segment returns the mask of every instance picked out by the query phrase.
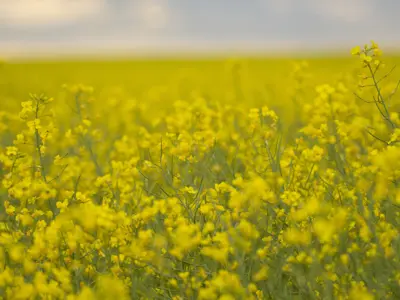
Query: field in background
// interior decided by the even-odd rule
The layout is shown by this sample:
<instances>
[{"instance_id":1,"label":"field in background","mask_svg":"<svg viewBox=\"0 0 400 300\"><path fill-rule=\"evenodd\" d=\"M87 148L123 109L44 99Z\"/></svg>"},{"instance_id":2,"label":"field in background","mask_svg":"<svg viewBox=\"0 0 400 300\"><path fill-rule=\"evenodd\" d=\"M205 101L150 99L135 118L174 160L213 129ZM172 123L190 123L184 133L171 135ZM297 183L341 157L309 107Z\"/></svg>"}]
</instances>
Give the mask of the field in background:
<instances>
[{"instance_id":1,"label":"field in background","mask_svg":"<svg viewBox=\"0 0 400 300\"><path fill-rule=\"evenodd\" d=\"M400 187L400 96L396 95L400 70L394 69L400 58L382 56L376 44L365 50L353 49L355 57L294 59L256 58L194 60L151 60L95 62L16 62L0 64L0 295L5 299L34 299L46 296L50 299L344 299L358 300L400 298Z\"/></svg>"},{"instance_id":2,"label":"field in background","mask_svg":"<svg viewBox=\"0 0 400 300\"><path fill-rule=\"evenodd\" d=\"M286 99L294 86L296 77L293 72L297 63L306 60L309 66L305 71L307 76L304 82L306 88L334 80L339 80L352 75L358 66L352 58L333 58L314 59L262 58L215 59L193 60L188 59L180 60L94 61L60 61L30 61L14 62L1 66L1 96L8 98L26 98L28 92L43 92L59 95L62 84L75 84L79 83L94 86L100 97L104 96L102 92L112 93L113 89L125 90L131 97L140 98L146 98L145 101L159 100L162 104L170 103L178 98L184 100L189 98L196 92L216 101L231 101L239 89L244 93L246 103L241 103L249 106L265 102L282 103L282 97ZM391 58L390 63L400 61L396 58ZM24 82L21 89L20 82ZM147 97L151 93L151 100Z\"/></svg>"},{"instance_id":3,"label":"field in background","mask_svg":"<svg viewBox=\"0 0 400 300\"><path fill-rule=\"evenodd\" d=\"M336 57L308 58L240 58L226 59L221 58L209 59L158 60L96 61L19 61L4 65L0 65L0 94L5 101L1 101L0 107L12 106L26 98L28 93L39 93L44 92L57 98L64 92L59 88L65 84L82 84L95 87L96 95L102 102L108 97L119 96L123 93L144 103L153 103L161 108L170 106L176 99L189 100L195 95L200 95L212 101L227 103L240 97L241 105L248 107L257 106L263 103L278 107L291 102L296 89L299 85L297 81L300 77L303 92L308 93L311 98L315 94L314 87L326 83L352 80L358 69L358 63L353 58L341 56ZM399 64L400 60L396 55L384 58L388 65L393 66ZM296 71L301 62L307 62L307 67ZM400 77L400 70L394 70L393 78ZM19 82L23 82L22 88Z\"/></svg>"}]
</instances>

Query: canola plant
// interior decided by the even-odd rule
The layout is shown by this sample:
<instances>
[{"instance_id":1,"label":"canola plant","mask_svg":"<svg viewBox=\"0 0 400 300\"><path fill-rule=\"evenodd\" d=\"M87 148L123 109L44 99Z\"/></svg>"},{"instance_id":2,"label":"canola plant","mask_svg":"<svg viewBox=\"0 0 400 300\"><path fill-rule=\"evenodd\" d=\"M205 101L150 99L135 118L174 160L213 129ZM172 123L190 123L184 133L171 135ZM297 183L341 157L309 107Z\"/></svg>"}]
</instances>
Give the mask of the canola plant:
<instances>
[{"instance_id":1,"label":"canola plant","mask_svg":"<svg viewBox=\"0 0 400 300\"><path fill-rule=\"evenodd\" d=\"M92 86L80 84L62 84L68 65L73 79L90 81L90 76L100 76L97 72L81 73L73 63L44 66L46 73L32 65L4 64L0 69L1 106L0 121L0 294L3 299L204 299L341 299L360 300L400 298L400 187L400 105L394 68L382 58L382 52L376 43L352 49L354 68L343 62L341 73L334 78L335 62L298 62L292 72L277 66L259 72L252 82L251 70L235 60L225 64L204 62L211 73L190 71L191 77L172 74L170 78L160 76L163 66L178 62L142 63L150 67L147 76L128 79L123 72L109 81L125 83L119 87L100 80ZM160 84L156 86L145 85L153 73ZM272 87L262 82L263 72L273 83ZM12 82L26 73L30 79ZM217 77L218 72L228 72L230 77ZM205 85L210 75L214 84ZM313 71L324 76L312 77Z\"/></svg>"}]
</instances>

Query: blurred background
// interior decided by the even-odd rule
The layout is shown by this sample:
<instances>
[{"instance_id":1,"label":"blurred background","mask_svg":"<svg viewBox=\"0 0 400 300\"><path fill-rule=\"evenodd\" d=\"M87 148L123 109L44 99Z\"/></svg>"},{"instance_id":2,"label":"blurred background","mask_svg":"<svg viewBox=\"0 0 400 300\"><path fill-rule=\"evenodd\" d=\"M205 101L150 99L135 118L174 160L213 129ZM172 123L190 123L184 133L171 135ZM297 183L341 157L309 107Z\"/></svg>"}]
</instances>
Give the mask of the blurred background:
<instances>
[{"instance_id":1,"label":"blurred background","mask_svg":"<svg viewBox=\"0 0 400 300\"><path fill-rule=\"evenodd\" d=\"M400 1L396 0L221 0L170 0L0 0L0 56L4 58L86 56L138 56L195 54L214 53L267 53L272 54L312 52L317 54L339 51L347 56L349 47L376 39L384 49L395 51L400 45L398 30L400 23L398 16L400 9Z\"/></svg>"}]
</instances>

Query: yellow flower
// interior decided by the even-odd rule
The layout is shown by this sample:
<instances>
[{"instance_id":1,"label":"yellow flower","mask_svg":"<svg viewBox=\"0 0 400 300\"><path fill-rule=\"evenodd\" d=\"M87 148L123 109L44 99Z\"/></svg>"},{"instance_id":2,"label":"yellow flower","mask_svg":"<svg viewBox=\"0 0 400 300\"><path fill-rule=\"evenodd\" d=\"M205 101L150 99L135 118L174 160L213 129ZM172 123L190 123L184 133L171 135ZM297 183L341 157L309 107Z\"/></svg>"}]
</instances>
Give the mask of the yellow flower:
<instances>
[{"instance_id":1,"label":"yellow flower","mask_svg":"<svg viewBox=\"0 0 400 300\"><path fill-rule=\"evenodd\" d=\"M372 39L371 42L371 49L379 49L379 47L377 43L375 43Z\"/></svg>"},{"instance_id":2,"label":"yellow flower","mask_svg":"<svg viewBox=\"0 0 400 300\"><path fill-rule=\"evenodd\" d=\"M283 236L284 236L286 242L290 244L297 245L308 245L311 241L311 236L310 232L306 231L300 231L299 229L293 228L289 228L289 229L285 231Z\"/></svg>"},{"instance_id":3,"label":"yellow flower","mask_svg":"<svg viewBox=\"0 0 400 300\"><path fill-rule=\"evenodd\" d=\"M268 268L266 266L262 266L259 271L255 274L253 276L253 280L256 282L266 280L268 276Z\"/></svg>"},{"instance_id":4,"label":"yellow flower","mask_svg":"<svg viewBox=\"0 0 400 300\"><path fill-rule=\"evenodd\" d=\"M13 299L31 299L35 296L36 292L33 285L29 283L23 283L15 292L13 296Z\"/></svg>"},{"instance_id":5,"label":"yellow flower","mask_svg":"<svg viewBox=\"0 0 400 300\"><path fill-rule=\"evenodd\" d=\"M314 231L319 240L323 243L330 242L332 239L336 231L336 227L333 221L326 220L321 218L317 218L314 222L313 225Z\"/></svg>"},{"instance_id":6,"label":"yellow flower","mask_svg":"<svg viewBox=\"0 0 400 300\"><path fill-rule=\"evenodd\" d=\"M119 299L123 300L126 299L130 299L129 294L127 288L123 283L122 281L110 275L102 275L104 276L100 276L97 282L96 290L96 294L98 299L111 300Z\"/></svg>"},{"instance_id":7,"label":"yellow flower","mask_svg":"<svg viewBox=\"0 0 400 300\"><path fill-rule=\"evenodd\" d=\"M76 300L98 300L98 297L96 297L96 294L89 288L85 286L84 286L77 297L76 296Z\"/></svg>"},{"instance_id":8,"label":"yellow flower","mask_svg":"<svg viewBox=\"0 0 400 300\"><path fill-rule=\"evenodd\" d=\"M228 257L229 253L227 250L229 249L224 249L212 247L204 247L201 251L201 253L205 256L207 256L224 265L225 264L228 262Z\"/></svg>"},{"instance_id":9,"label":"yellow flower","mask_svg":"<svg viewBox=\"0 0 400 300\"><path fill-rule=\"evenodd\" d=\"M360 46L354 46L356 47L352 48L351 53L353 55L360 55L361 51Z\"/></svg>"},{"instance_id":10,"label":"yellow flower","mask_svg":"<svg viewBox=\"0 0 400 300\"><path fill-rule=\"evenodd\" d=\"M349 296L349 300L374 300L375 298L364 286L360 284L356 284L350 291Z\"/></svg>"},{"instance_id":11,"label":"yellow flower","mask_svg":"<svg viewBox=\"0 0 400 300\"><path fill-rule=\"evenodd\" d=\"M11 247L9 251L10 259L15 262L20 262L23 260L24 256L24 248L22 245L18 244L11 246Z\"/></svg>"},{"instance_id":12,"label":"yellow flower","mask_svg":"<svg viewBox=\"0 0 400 300\"><path fill-rule=\"evenodd\" d=\"M347 265L349 261L349 255L347 254L341 254L340 257L340 261L341 261L343 265Z\"/></svg>"},{"instance_id":13,"label":"yellow flower","mask_svg":"<svg viewBox=\"0 0 400 300\"><path fill-rule=\"evenodd\" d=\"M29 275L34 273L37 268L37 265L31 260L27 258L25 258L23 264L23 266L25 274Z\"/></svg>"},{"instance_id":14,"label":"yellow flower","mask_svg":"<svg viewBox=\"0 0 400 300\"><path fill-rule=\"evenodd\" d=\"M363 52L363 53L360 54L360 57L361 61L367 64L368 64L372 61L372 57L368 55Z\"/></svg>"},{"instance_id":15,"label":"yellow flower","mask_svg":"<svg viewBox=\"0 0 400 300\"><path fill-rule=\"evenodd\" d=\"M221 296L217 299L222 300L233 300L237 299L233 296L229 294L225 294Z\"/></svg>"}]
</instances>

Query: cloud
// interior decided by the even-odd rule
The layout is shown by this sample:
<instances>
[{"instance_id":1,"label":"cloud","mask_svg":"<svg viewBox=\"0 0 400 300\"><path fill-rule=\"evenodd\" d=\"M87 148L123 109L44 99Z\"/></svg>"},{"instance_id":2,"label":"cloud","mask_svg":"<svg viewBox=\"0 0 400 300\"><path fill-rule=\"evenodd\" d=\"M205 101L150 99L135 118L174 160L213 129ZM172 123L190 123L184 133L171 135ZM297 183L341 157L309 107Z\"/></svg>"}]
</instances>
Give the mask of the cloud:
<instances>
[{"instance_id":1,"label":"cloud","mask_svg":"<svg viewBox=\"0 0 400 300\"><path fill-rule=\"evenodd\" d=\"M333 1L329 0L307 0L309 9L314 11L315 13L328 18L346 22L349 23L353 23L367 21L372 16L374 9L375 1L367 0L354 0L350 1L346 0L337 0Z\"/></svg>"},{"instance_id":2,"label":"cloud","mask_svg":"<svg viewBox=\"0 0 400 300\"><path fill-rule=\"evenodd\" d=\"M291 14L295 15L299 13L299 11L303 11L309 14L316 15L322 18L349 23L365 21L372 15L376 1L377 0L334 0L336 1L328 0L305 0L301 1L295 0L259 0L262 5L268 9L272 10L274 13L284 15Z\"/></svg>"},{"instance_id":3,"label":"cloud","mask_svg":"<svg viewBox=\"0 0 400 300\"><path fill-rule=\"evenodd\" d=\"M160 28L164 26L168 23L169 15L168 8L165 4L160 1L156 2L145 1L140 6L140 16L142 21L147 27L152 28Z\"/></svg>"},{"instance_id":4,"label":"cloud","mask_svg":"<svg viewBox=\"0 0 400 300\"><path fill-rule=\"evenodd\" d=\"M134 23L138 30L146 32L153 31L159 31L165 28L176 24L175 22L177 18L177 12L173 12L171 8L166 0L137 0L139 1L134 1L126 8L134 20L133 24Z\"/></svg>"},{"instance_id":5,"label":"cloud","mask_svg":"<svg viewBox=\"0 0 400 300\"><path fill-rule=\"evenodd\" d=\"M273 11L274 13L282 15L283 14L287 14L292 13L296 4L296 1L292 0L260 0L259 3L264 7Z\"/></svg>"},{"instance_id":6,"label":"cloud","mask_svg":"<svg viewBox=\"0 0 400 300\"><path fill-rule=\"evenodd\" d=\"M81 19L97 15L105 11L106 4L104 0L5 0L0 2L0 23L13 27L19 27L23 28L30 27L41 27L51 25L61 25L71 23Z\"/></svg>"}]
</instances>

